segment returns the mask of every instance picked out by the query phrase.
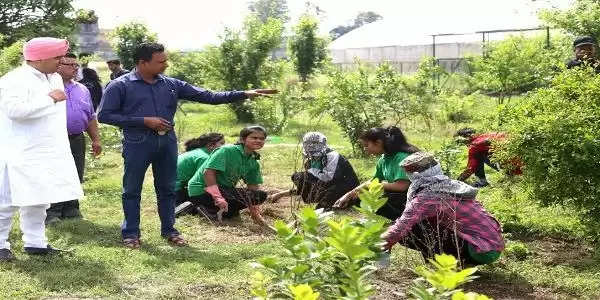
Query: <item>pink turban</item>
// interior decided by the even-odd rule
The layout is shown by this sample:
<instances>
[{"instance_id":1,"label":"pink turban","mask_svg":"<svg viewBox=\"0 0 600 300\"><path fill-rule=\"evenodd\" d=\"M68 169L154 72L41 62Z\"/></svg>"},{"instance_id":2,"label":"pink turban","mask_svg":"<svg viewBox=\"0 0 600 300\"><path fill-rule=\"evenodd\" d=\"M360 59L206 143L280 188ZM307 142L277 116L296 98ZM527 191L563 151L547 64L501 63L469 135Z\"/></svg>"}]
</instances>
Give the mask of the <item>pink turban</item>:
<instances>
[{"instance_id":1,"label":"pink turban","mask_svg":"<svg viewBox=\"0 0 600 300\"><path fill-rule=\"evenodd\" d=\"M34 38L25 43L23 47L23 52L25 60L34 61L52 58L62 56L66 54L69 48L69 44L67 40L48 37L41 37L37 38Z\"/></svg>"}]
</instances>

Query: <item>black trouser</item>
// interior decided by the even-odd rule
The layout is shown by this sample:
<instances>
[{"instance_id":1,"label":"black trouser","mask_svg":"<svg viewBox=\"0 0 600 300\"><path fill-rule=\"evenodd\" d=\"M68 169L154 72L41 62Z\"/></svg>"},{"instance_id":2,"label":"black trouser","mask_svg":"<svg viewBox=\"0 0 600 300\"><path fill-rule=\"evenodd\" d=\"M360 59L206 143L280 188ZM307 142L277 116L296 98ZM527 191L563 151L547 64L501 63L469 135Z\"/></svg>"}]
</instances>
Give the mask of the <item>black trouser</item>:
<instances>
[{"instance_id":1,"label":"black trouser","mask_svg":"<svg viewBox=\"0 0 600 300\"><path fill-rule=\"evenodd\" d=\"M491 154L487 152L485 153L480 153L476 155L478 162L474 173L476 177L480 180L487 181L486 176L484 168L486 164L495 170L498 171L498 167L496 165L492 164L489 158Z\"/></svg>"},{"instance_id":2,"label":"black trouser","mask_svg":"<svg viewBox=\"0 0 600 300\"><path fill-rule=\"evenodd\" d=\"M413 226L408 236L398 243L404 246L421 252L425 259L433 258L435 254L442 254L440 253L450 254L454 256L463 263L478 264L470 256L468 252L468 243L455 234L454 228L448 228L438 224L437 220L425 220Z\"/></svg>"},{"instance_id":3,"label":"black trouser","mask_svg":"<svg viewBox=\"0 0 600 300\"><path fill-rule=\"evenodd\" d=\"M401 216L404 210L406 204L407 198L407 192L385 192L384 195L388 200L376 213L381 216L385 217L393 221L394 221Z\"/></svg>"},{"instance_id":4,"label":"black trouser","mask_svg":"<svg viewBox=\"0 0 600 300\"><path fill-rule=\"evenodd\" d=\"M190 201L190 196L189 198L187 187L184 187L177 191L176 192L176 206L187 201Z\"/></svg>"},{"instance_id":5,"label":"black trouser","mask_svg":"<svg viewBox=\"0 0 600 300\"><path fill-rule=\"evenodd\" d=\"M356 187L352 183L348 182L324 182L307 172L295 172L291 178L296 187L297 194L301 195L302 200L306 203L318 203L316 209L320 208L331 209L334 203L342 196ZM347 206L350 207L358 203L359 199L355 199Z\"/></svg>"},{"instance_id":6,"label":"black trouser","mask_svg":"<svg viewBox=\"0 0 600 300\"><path fill-rule=\"evenodd\" d=\"M80 182L83 183L84 170L85 166L85 159L86 145L84 133L74 135L69 135L70 146ZM51 207L47 211L47 217L62 217L67 218L80 216L79 203L77 199L51 204Z\"/></svg>"},{"instance_id":7,"label":"black trouser","mask_svg":"<svg viewBox=\"0 0 600 300\"><path fill-rule=\"evenodd\" d=\"M220 186L218 187L222 195L228 203L228 211L222 216L225 218L229 218L238 216L240 211L250 205L258 205L264 203L267 197L267 193L260 190L252 190L245 188L228 188ZM192 196L188 198L194 205L198 206L202 205L210 214L216 214L219 209L214 203L214 201L210 194L206 193L199 196Z\"/></svg>"}]
</instances>

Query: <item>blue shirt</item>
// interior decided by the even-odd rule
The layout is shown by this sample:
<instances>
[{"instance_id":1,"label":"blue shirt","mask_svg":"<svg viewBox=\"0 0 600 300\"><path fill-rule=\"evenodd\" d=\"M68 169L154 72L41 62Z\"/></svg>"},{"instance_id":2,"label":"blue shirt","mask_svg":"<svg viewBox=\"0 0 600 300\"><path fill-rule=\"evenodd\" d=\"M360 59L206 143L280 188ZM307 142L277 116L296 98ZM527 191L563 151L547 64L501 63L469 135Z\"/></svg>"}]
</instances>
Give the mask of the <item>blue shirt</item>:
<instances>
[{"instance_id":1,"label":"blue shirt","mask_svg":"<svg viewBox=\"0 0 600 300\"><path fill-rule=\"evenodd\" d=\"M153 84L145 82L135 69L133 71L110 82L106 89L101 102L97 116L99 122L113 125L123 128L144 128L143 117L161 117L174 124L174 117L177 107L178 99L182 99L210 104L221 104L234 102L248 98L243 91L213 92L191 85L186 82L159 74Z\"/></svg>"}]
</instances>

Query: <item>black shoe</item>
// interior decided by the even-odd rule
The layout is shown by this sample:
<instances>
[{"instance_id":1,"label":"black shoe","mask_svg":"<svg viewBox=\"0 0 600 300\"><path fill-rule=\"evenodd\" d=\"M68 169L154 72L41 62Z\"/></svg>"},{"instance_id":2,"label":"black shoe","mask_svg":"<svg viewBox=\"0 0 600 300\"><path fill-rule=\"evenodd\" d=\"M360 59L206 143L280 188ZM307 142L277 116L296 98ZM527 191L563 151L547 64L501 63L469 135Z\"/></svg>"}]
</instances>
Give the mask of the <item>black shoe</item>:
<instances>
[{"instance_id":1,"label":"black shoe","mask_svg":"<svg viewBox=\"0 0 600 300\"><path fill-rule=\"evenodd\" d=\"M197 209L198 214L205 217L211 221L218 221L217 212L216 210L209 209L207 208L203 205L198 205L196 209Z\"/></svg>"},{"instance_id":2,"label":"black shoe","mask_svg":"<svg viewBox=\"0 0 600 300\"><path fill-rule=\"evenodd\" d=\"M480 188L484 187L489 186L489 182L488 184L487 180L481 180L479 181L478 181L472 184L472 186L476 188Z\"/></svg>"},{"instance_id":3,"label":"black shoe","mask_svg":"<svg viewBox=\"0 0 600 300\"><path fill-rule=\"evenodd\" d=\"M72 209L68 209L63 211L63 218L68 219L82 219L83 217L79 209L78 208L74 208Z\"/></svg>"},{"instance_id":4,"label":"black shoe","mask_svg":"<svg viewBox=\"0 0 600 300\"><path fill-rule=\"evenodd\" d=\"M45 225L52 225L61 222L61 219L59 217L55 216L47 216L45 220Z\"/></svg>"},{"instance_id":5,"label":"black shoe","mask_svg":"<svg viewBox=\"0 0 600 300\"><path fill-rule=\"evenodd\" d=\"M65 250L56 249L49 245L45 248L28 247L24 247L25 252L30 255L48 255L57 254L62 252Z\"/></svg>"},{"instance_id":6,"label":"black shoe","mask_svg":"<svg viewBox=\"0 0 600 300\"><path fill-rule=\"evenodd\" d=\"M9 262L14 260L15 258L15 257L11 251L10 249L0 249L0 262Z\"/></svg>"},{"instance_id":7,"label":"black shoe","mask_svg":"<svg viewBox=\"0 0 600 300\"><path fill-rule=\"evenodd\" d=\"M195 209L195 207L192 202L188 201L187 201L178 205L175 209L175 217L178 217L183 215L188 214L194 211Z\"/></svg>"}]
</instances>

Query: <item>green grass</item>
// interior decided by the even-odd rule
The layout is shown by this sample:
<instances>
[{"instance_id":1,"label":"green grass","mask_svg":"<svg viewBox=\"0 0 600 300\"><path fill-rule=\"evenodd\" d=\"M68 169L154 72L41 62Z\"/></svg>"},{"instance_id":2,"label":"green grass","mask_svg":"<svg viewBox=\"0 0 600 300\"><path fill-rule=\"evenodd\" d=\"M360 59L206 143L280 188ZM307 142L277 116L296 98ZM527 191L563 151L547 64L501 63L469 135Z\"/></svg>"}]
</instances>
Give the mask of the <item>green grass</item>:
<instances>
[{"instance_id":1,"label":"green grass","mask_svg":"<svg viewBox=\"0 0 600 300\"><path fill-rule=\"evenodd\" d=\"M98 159L89 159L85 185L86 197L80 202L86 220L64 222L48 228L49 238L53 246L74 249L71 254L58 257L29 257L23 253L17 221L9 235L18 261L0 266L0 299L37 298L68 298L99 297L111 299L133 298L160 299L249 299L249 278L252 272L249 263L264 255L281 255L283 251L271 234L256 226L243 213L241 222L230 222L223 226L214 226L207 221L193 216L185 216L177 220L177 227L191 243L189 248L172 248L160 236L159 223L152 183L152 172L148 171L142 197L142 248L138 251L126 249L120 245L122 159L119 150L119 136L116 130L103 126L106 152ZM481 278L468 286L468 290L481 291L498 298L567 297L600 297L600 266L585 236L583 227L572 210L564 207L541 208L528 200L526 191L494 172L489 172L493 187L482 190L480 197L486 208L502 222L507 240L522 242L532 252L523 260L504 255L499 262L480 271ZM300 167L299 137L308 130L320 130L326 134L332 147L349 156L353 153L351 147L331 118L314 120L302 114L294 118L284 132L271 139L260 153L266 187L291 188L289 176ZM178 112L176 129L180 135L180 145L187 139L211 130L223 131L228 142L234 142L242 124L236 124L226 106L211 106L186 103L183 108L187 115ZM393 253L391 269L376 273L375 280L379 291L377 300L394 298L394 292L402 292L415 276L408 270L423 262L414 251L396 247ZM428 151L436 151L462 124L435 125L432 131L410 122L402 125L411 142ZM374 172L375 158L350 157L350 161L361 178L369 178ZM284 202L265 208L266 219L290 218L290 205Z\"/></svg>"}]
</instances>

